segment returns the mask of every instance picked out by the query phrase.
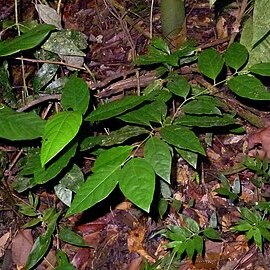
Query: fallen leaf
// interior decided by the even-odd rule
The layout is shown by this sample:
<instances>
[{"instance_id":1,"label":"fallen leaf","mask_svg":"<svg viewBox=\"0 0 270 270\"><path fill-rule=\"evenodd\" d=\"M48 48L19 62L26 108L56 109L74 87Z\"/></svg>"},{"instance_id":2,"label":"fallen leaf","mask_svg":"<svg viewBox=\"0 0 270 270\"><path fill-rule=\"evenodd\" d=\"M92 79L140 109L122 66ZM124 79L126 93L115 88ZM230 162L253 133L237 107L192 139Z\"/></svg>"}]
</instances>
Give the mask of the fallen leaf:
<instances>
[{"instance_id":1,"label":"fallen leaf","mask_svg":"<svg viewBox=\"0 0 270 270\"><path fill-rule=\"evenodd\" d=\"M29 255L33 245L33 238L31 233L31 229L23 229L18 231L17 235L13 238L11 250L12 250L12 259L14 263L18 266L21 266L26 264Z\"/></svg>"},{"instance_id":2,"label":"fallen leaf","mask_svg":"<svg viewBox=\"0 0 270 270\"><path fill-rule=\"evenodd\" d=\"M5 250L5 246L7 242L10 237L10 233L8 232L6 233L5 234L1 236L0 241L0 259L4 254Z\"/></svg>"}]
</instances>

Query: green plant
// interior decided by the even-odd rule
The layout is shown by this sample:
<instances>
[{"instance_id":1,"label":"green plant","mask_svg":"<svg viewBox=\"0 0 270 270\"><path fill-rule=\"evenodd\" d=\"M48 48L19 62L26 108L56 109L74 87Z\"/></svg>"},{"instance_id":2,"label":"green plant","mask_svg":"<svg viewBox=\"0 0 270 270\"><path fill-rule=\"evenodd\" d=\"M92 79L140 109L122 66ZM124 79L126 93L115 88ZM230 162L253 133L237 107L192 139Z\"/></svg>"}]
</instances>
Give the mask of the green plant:
<instances>
[{"instance_id":1,"label":"green plant","mask_svg":"<svg viewBox=\"0 0 270 270\"><path fill-rule=\"evenodd\" d=\"M265 240L270 241L270 221L265 218L265 216L258 212L253 209L249 209L245 207L241 208L240 209L241 219L236 223L238 224L232 227L232 231L236 232L245 233L245 236L247 240L251 240L253 239L258 248L262 251L263 247L263 241Z\"/></svg>"},{"instance_id":2,"label":"green plant","mask_svg":"<svg viewBox=\"0 0 270 270\"><path fill-rule=\"evenodd\" d=\"M183 255L187 255L190 259L194 259L197 254L202 256L204 248L204 239L219 240L221 239L218 233L214 228L210 227L203 229L201 229L199 225L196 221L189 217L183 215L179 215L182 220L183 226L170 225L163 235L169 240L169 242L166 247L173 250L172 260L175 255L180 259ZM170 269L170 265L169 265L167 269Z\"/></svg>"}]
</instances>

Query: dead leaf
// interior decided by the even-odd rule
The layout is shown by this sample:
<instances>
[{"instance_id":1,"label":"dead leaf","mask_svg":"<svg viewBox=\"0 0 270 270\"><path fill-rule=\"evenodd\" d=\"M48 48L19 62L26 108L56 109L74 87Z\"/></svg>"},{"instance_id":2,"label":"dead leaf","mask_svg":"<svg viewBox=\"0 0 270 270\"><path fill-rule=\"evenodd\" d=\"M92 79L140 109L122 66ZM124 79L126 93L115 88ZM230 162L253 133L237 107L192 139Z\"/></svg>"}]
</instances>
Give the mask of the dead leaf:
<instances>
[{"instance_id":1,"label":"dead leaf","mask_svg":"<svg viewBox=\"0 0 270 270\"><path fill-rule=\"evenodd\" d=\"M254 156L258 155L260 159L262 159L266 157L269 159L270 159L270 127L266 127L268 128L258 129L257 132L249 136L248 141L249 151L250 149L249 154L250 156Z\"/></svg>"},{"instance_id":2,"label":"dead leaf","mask_svg":"<svg viewBox=\"0 0 270 270\"><path fill-rule=\"evenodd\" d=\"M13 238L11 250L12 250L12 259L14 263L18 266L21 266L26 264L29 255L33 245L33 238L31 233L31 229L23 229L18 231L17 235Z\"/></svg>"},{"instance_id":3,"label":"dead leaf","mask_svg":"<svg viewBox=\"0 0 270 270\"><path fill-rule=\"evenodd\" d=\"M4 254L5 250L5 246L7 242L10 237L10 232L9 232L5 233L5 234L1 236L0 241L0 259Z\"/></svg>"}]
</instances>

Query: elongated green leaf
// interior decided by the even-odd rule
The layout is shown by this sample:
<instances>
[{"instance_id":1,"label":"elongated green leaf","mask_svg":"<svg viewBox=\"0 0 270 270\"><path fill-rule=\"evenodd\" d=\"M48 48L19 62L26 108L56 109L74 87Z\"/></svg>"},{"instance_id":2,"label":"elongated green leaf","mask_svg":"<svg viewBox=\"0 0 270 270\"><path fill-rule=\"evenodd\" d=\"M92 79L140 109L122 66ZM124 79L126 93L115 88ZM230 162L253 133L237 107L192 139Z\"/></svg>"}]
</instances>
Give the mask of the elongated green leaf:
<instances>
[{"instance_id":1,"label":"elongated green leaf","mask_svg":"<svg viewBox=\"0 0 270 270\"><path fill-rule=\"evenodd\" d=\"M0 56L6 56L14 54L21 51L31 49L35 47L41 43L47 36L50 32L51 31L55 29L55 26L44 24L40 24L26 33L22 35L12 39L3 41L0 41Z\"/></svg>"},{"instance_id":2,"label":"elongated green leaf","mask_svg":"<svg viewBox=\"0 0 270 270\"><path fill-rule=\"evenodd\" d=\"M253 236L255 244L259 247L260 251L262 251L262 240L263 242L261 231L260 232L259 228L254 227L253 230Z\"/></svg>"},{"instance_id":3,"label":"elongated green leaf","mask_svg":"<svg viewBox=\"0 0 270 270\"><path fill-rule=\"evenodd\" d=\"M185 113L194 114L214 114L221 115L221 111L216 107L216 102L214 98L210 96L200 96L194 100L192 100L184 105L182 108Z\"/></svg>"},{"instance_id":4,"label":"elongated green leaf","mask_svg":"<svg viewBox=\"0 0 270 270\"><path fill-rule=\"evenodd\" d=\"M246 48L246 47L239 43L232 43L227 50L225 54L225 61L228 66L233 68L233 69L237 70L243 66L247 61L248 57L248 52Z\"/></svg>"},{"instance_id":5,"label":"elongated green leaf","mask_svg":"<svg viewBox=\"0 0 270 270\"><path fill-rule=\"evenodd\" d=\"M77 192L71 205L66 215L69 216L83 211L89 208L99 202L105 198L110 194L117 184L120 176L120 167L130 154L132 147L128 146L119 146L105 151L98 157L95 163L93 170L94 173L90 176L87 179L81 186Z\"/></svg>"},{"instance_id":6,"label":"elongated green leaf","mask_svg":"<svg viewBox=\"0 0 270 270\"><path fill-rule=\"evenodd\" d=\"M144 134L149 133L149 130L146 129L142 127L125 125L123 128L118 129L120 130L113 131L108 135L101 135L94 137L88 137L83 140L80 146L82 152L93 147L97 145L104 146L110 146L123 143L125 141L133 137L135 137Z\"/></svg>"},{"instance_id":7,"label":"elongated green leaf","mask_svg":"<svg viewBox=\"0 0 270 270\"><path fill-rule=\"evenodd\" d=\"M87 116L85 120L88 121L93 121L91 122L103 120L117 116L137 106L146 100L146 97L138 96L128 96L124 98L123 99L110 102L100 106L94 111Z\"/></svg>"},{"instance_id":8,"label":"elongated green leaf","mask_svg":"<svg viewBox=\"0 0 270 270\"><path fill-rule=\"evenodd\" d=\"M170 179L171 169L172 158L170 150L167 144L156 137L151 137L146 143L144 149L144 154L145 160L149 162L152 166L156 174L160 176L162 178L169 183L170 183Z\"/></svg>"},{"instance_id":9,"label":"elongated green leaf","mask_svg":"<svg viewBox=\"0 0 270 270\"><path fill-rule=\"evenodd\" d=\"M86 83L83 79L72 76L67 82L64 87L61 102L64 109L67 110L71 109L80 113L83 115L86 111L87 110L90 98L90 95L88 87Z\"/></svg>"},{"instance_id":10,"label":"elongated green leaf","mask_svg":"<svg viewBox=\"0 0 270 270\"><path fill-rule=\"evenodd\" d=\"M255 74L261 75L264 76L270 76L270 62L266 62L268 63L259 63L254 65L249 68L249 71Z\"/></svg>"},{"instance_id":11,"label":"elongated green leaf","mask_svg":"<svg viewBox=\"0 0 270 270\"><path fill-rule=\"evenodd\" d=\"M235 119L225 115L226 116L207 116L187 115L183 115L175 120L174 124L179 124L187 126L191 126L205 127L222 126L231 125L236 123L236 121Z\"/></svg>"},{"instance_id":12,"label":"elongated green leaf","mask_svg":"<svg viewBox=\"0 0 270 270\"><path fill-rule=\"evenodd\" d=\"M151 165L145 160L141 158L134 158L125 164L122 170L120 179L119 180L119 185L121 190L126 197L132 202L139 207L149 213L151 202L152 202L155 188L155 174L153 169Z\"/></svg>"},{"instance_id":13,"label":"elongated green leaf","mask_svg":"<svg viewBox=\"0 0 270 270\"><path fill-rule=\"evenodd\" d=\"M260 80L254 77L246 75L239 75L239 76L232 78L228 83L228 87L236 94L242 97L247 98L254 100L270 100L270 93L266 88L261 82Z\"/></svg>"},{"instance_id":14,"label":"elongated green leaf","mask_svg":"<svg viewBox=\"0 0 270 270\"><path fill-rule=\"evenodd\" d=\"M199 141L198 137L194 134L194 132L189 129L185 127L170 125L172 126L167 126L161 129L160 132L161 137L170 144L171 144L179 148L190 150L194 152L201 153L199 154L205 155L205 152Z\"/></svg>"},{"instance_id":15,"label":"elongated green leaf","mask_svg":"<svg viewBox=\"0 0 270 270\"><path fill-rule=\"evenodd\" d=\"M174 77L167 83L167 88L174 94L181 97L186 98L190 91L190 86L188 82L184 77L177 75L176 76L172 76Z\"/></svg>"},{"instance_id":16,"label":"elongated green leaf","mask_svg":"<svg viewBox=\"0 0 270 270\"><path fill-rule=\"evenodd\" d=\"M82 121L82 117L79 113L75 112L70 112L61 112L55 115L47 121L45 128L43 139L41 150L41 163L42 167L62 150L76 135L80 127Z\"/></svg>"},{"instance_id":17,"label":"elongated green leaf","mask_svg":"<svg viewBox=\"0 0 270 270\"><path fill-rule=\"evenodd\" d=\"M199 224L193 219L187 216L181 215L183 219L183 221L184 221L187 228L194 233L198 234L200 230Z\"/></svg>"},{"instance_id":18,"label":"elongated green leaf","mask_svg":"<svg viewBox=\"0 0 270 270\"><path fill-rule=\"evenodd\" d=\"M59 233L59 238L64 241L73 245L82 246L87 246L87 245L82 237L70 229L70 228L65 227L61 229Z\"/></svg>"},{"instance_id":19,"label":"elongated green leaf","mask_svg":"<svg viewBox=\"0 0 270 270\"><path fill-rule=\"evenodd\" d=\"M167 107L165 103L159 100L157 100L149 104L147 104L136 110L133 110L124 114L124 115L119 116L118 118L126 122L134 123L139 124L151 126L149 122L160 123L161 125L162 119L163 121L167 113Z\"/></svg>"},{"instance_id":20,"label":"elongated green leaf","mask_svg":"<svg viewBox=\"0 0 270 270\"><path fill-rule=\"evenodd\" d=\"M42 136L44 131L44 128L46 121L42 120L39 116L33 113L17 113L7 107L3 106L0 109L0 137L10 140L30 140L35 139Z\"/></svg>"},{"instance_id":21,"label":"elongated green leaf","mask_svg":"<svg viewBox=\"0 0 270 270\"><path fill-rule=\"evenodd\" d=\"M205 229L203 233L208 239L215 240L219 240L220 238L220 236L216 230L212 228L209 227Z\"/></svg>"},{"instance_id":22,"label":"elongated green leaf","mask_svg":"<svg viewBox=\"0 0 270 270\"><path fill-rule=\"evenodd\" d=\"M58 159L54 160L54 162L50 164L47 168L41 167L41 165L40 160L38 155L35 159L39 159L37 162L39 163L37 167L35 168L34 173L34 177L30 182L30 186L32 187L38 184L43 184L47 182L57 176L68 164L71 158L75 155L77 147L77 143L71 145L64 149L61 155Z\"/></svg>"},{"instance_id":23,"label":"elongated green leaf","mask_svg":"<svg viewBox=\"0 0 270 270\"><path fill-rule=\"evenodd\" d=\"M194 236L194 240L195 250L199 253L197 254L202 255L203 250L204 246L204 244L203 237L198 235L196 235Z\"/></svg>"},{"instance_id":24,"label":"elongated green leaf","mask_svg":"<svg viewBox=\"0 0 270 270\"><path fill-rule=\"evenodd\" d=\"M204 75L214 80L215 80L221 71L223 67L224 63L224 61L220 54L214 49L212 48L208 48L210 49L207 49L199 55L198 60L198 65L199 69L202 73Z\"/></svg>"},{"instance_id":25,"label":"elongated green leaf","mask_svg":"<svg viewBox=\"0 0 270 270\"><path fill-rule=\"evenodd\" d=\"M56 225L57 220L60 214L61 213L54 213L54 214L51 219L50 224L48 224L48 227L46 232L38 237L33 246L25 267L26 270L30 269L36 265L45 255L48 249L51 242L53 232L54 232Z\"/></svg>"}]
</instances>

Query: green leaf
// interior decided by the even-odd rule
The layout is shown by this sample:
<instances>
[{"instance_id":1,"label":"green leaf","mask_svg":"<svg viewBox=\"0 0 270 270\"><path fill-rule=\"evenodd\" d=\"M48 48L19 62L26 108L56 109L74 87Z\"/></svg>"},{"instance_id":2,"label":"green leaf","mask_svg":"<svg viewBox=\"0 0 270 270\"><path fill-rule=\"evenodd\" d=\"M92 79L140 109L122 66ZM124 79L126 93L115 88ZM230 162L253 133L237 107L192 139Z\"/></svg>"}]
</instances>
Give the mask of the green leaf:
<instances>
[{"instance_id":1,"label":"green leaf","mask_svg":"<svg viewBox=\"0 0 270 270\"><path fill-rule=\"evenodd\" d=\"M159 100L157 100L153 102L145 105L136 110L133 110L122 115L117 118L121 119L123 121L133 123L145 125L150 126L150 122L158 123L162 124L161 123L164 119L167 113L167 107L165 103Z\"/></svg>"},{"instance_id":2,"label":"green leaf","mask_svg":"<svg viewBox=\"0 0 270 270\"><path fill-rule=\"evenodd\" d=\"M146 100L146 97L138 96L128 96L122 99L113 101L109 103L106 103L97 108L97 109L88 115L85 120L94 122L95 121L99 121L114 117L127 111L137 106Z\"/></svg>"},{"instance_id":3,"label":"green leaf","mask_svg":"<svg viewBox=\"0 0 270 270\"><path fill-rule=\"evenodd\" d=\"M166 199L162 198L159 200L158 206L158 210L160 218L164 218L163 217L166 212L168 208L168 201Z\"/></svg>"},{"instance_id":4,"label":"green leaf","mask_svg":"<svg viewBox=\"0 0 270 270\"><path fill-rule=\"evenodd\" d=\"M254 2L253 21L253 29L252 44L253 46L269 33L270 15L270 2L267 0L260 0Z\"/></svg>"},{"instance_id":5,"label":"green leaf","mask_svg":"<svg viewBox=\"0 0 270 270\"><path fill-rule=\"evenodd\" d=\"M82 122L82 117L79 113L75 112L71 112L65 111L67 112L61 112L55 115L47 121L45 128L41 150L41 162L42 168L49 161L57 155L76 135L79 130L80 126Z\"/></svg>"},{"instance_id":6,"label":"green leaf","mask_svg":"<svg viewBox=\"0 0 270 270\"><path fill-rule=\"evenodd\" d=\"M12 140L30 140L35 139L42 136L44 131L44 128L46 121L42 120L39 116L33 113L17 113L9 108L2 105L0 108L0 137L5 139Z\"/></svg>"},{"instance_id":7,"label":"green leaf","mask_svg":"<svg viewBox=\"0 0 270 270\"><path fill-rule=\"evenodd\" d=\"M71 109L80 113L80 114L84 115L88 107L89 102L90 98L90 95L88 87L86 83L83 79L73 76L68 79L68 80L64 87L62 96L61 103L65 111Z\"/></svg>"},{"instance_id":8,"label":"green leaf","mask_svg":"<svg viewBox=\"0 0 270 270\"><path fill-rule=\"evenodd\" d=\"M71 169L69 170L59 182L61 185L67 188L76 193L80 186L84 181L84 176L80 168L80 167L75 164L74 163Z\"/></svg>"},{"instance_id":9,"label":"green leaf","mask_svg":"<svg viewBox=\"0 0 270 270\"><path fill-rule=\"evenodd\" d=\"M77 192L71 205L66 215L69 216L83 211L89 208L99 202L105 198L110 194L117 184L119 179L121 166L129 156L131 151L133 147L129 146L121 146L112 148L101 153L97 159L94 165L93 171L94 173L88 177L86 181L82 184Z\"/></svg>"},{"instance_id":10,"label":"green leaf","mask_svg":"<svg viewBox=\"0 0 270 270\"><path fill-rule=\"evenodd\" d=\"M182 149L176 148L176 150L184 160L186 160L192 167L196 169L197 165L198 158L198 154L191 151L184 150Z\"/></svg>"},{"instance_id":11,"label":"green leaf","mask_svg":"<svg viewBox=\"0 0 270 270\"><path fill-rule=\"evenodd\" d=\"M214 49L212 48L208 48L210 49L207 49L200 54L198 58L198 65L199 69L202 73L204 75L214 80L215 80L221 71L223 67L224 63L224 61L220 54Z\"/></svg>"},{"instance_id":12,"label":"green leaf","mask_svg":"<svg viewBox=\"0 0 270 270\"><path fill-rule=\"evenodd\" d=\"M45 255L49 248L54 230L55 230L57 220L60 214L61 213L54 213L49 224L48 225L47 231L38 237L33 246L25 267L26 270L30 269L36 265Z\"/></svg>"},{"instance_id":13,"label":"green leaf","mask_svg":"<svg viewBox=\"0 0 270 270\"><path fill-rule=\"evenodd\" d=\"M181 215L184 221L187 228L194 233L198 234L200 230L200 228L197 222L193 219L187 216Z\"/></svg>"},{"instance_id":14,"label":"green leaf","mask_svg":"<svg viewBox=\"0 0 270 270\"><path fill-rule=\"evenodd\" d=\"M186 244L186 251L187 255L191 260L193 256L194 256L196 247L195 245L194 238L190 239L187 239Z\"/></svg>"},{"instance_id":15,"label":"green leaf","mask_svg":"<svg viewBox=\"0 0 270 270\"><path fill-rule=\"evenodd\" d=\"M247 98L254 100L270 100L270 93L267 89L261 82L260 80L254 77L246 75L241 75L234 77L228 81L228 87L236 94L242 97Z\"/></svg>"},{"instance_id":16,"label":"green leaf","mask_svg":"<svg viewBox=\"0 0 270 270\"><path fill-rule=\"evenodd\" d=\"M73 144L72 144L64 149L61 156L58 158L46 168L41 166L40 157L40 152L38 151L30 155L29 155L26 166L30 165L33 166L29 168L28 172L32 172L29 174L34 174L34 178L31 179L28 184L24 189L24 190L30 188L31 188L39 184L43 184L47 182L57 176L68 164L71 158L75 155L77 147L77 143ZM21 172L24 173L24 171Z\"/></svg>"},{"instance_id":17,"label":"green leaf","mask_svg":"<svg viewBox=\"0 0 270 270\"><path fill-rule=\"evenodd\" d=\"M35 92L39 92L42 87L43 87L52 80L56 73L59 67L59 65L44 63L42 66L36 73L33 80L33 88Z\"/></svg>"},{"instance_id":18,"label":"green leaf","mask_svg":"<svg viewBox=\"0 0 270 270\"><path fill-rule=\"evenodd\" d=\"M167 54L170 54L170 50L168 45L166 41L164 39L160 38L153 38L151 41L151 45L161 51Z\"/></svg>"},{"instance_id":19,"label":"green leaf","mask_svg":"<svg viewBox=\"0 0 270 270\"><path fill-rule=\"evenodd\" d=\"M219 234L215 229L209 227L207 228L203 231L204 236L208 238L209 239L214 240L218 240L220 239L220 235Z\"/></svg>"},{"instance_id":20,"label":"green leaf","mask_svg":"<svg viewBox=\"0 0 270 270\"><path fill-rule=\"evenodd\" d=\"M204 244L203 237L198 235L195 235L193 239L194 243L195 249L199 255L203 255L202 254L204 248Z\"/></svg>"},{"instance_id":21,"label":"green leaf","mask_svg":"<svg viewBox=\"0 0 270 270\"><path fill-rule=\"evenodd\" d=\"M70 244L78 246L88 246L85 242L83 238L79 235L73 231L69 228L67 227L63 227L65 228L60 229L58 236L59 236L60 240L64 241Z\"/></svg>"},{"instance_id":22,"label":"green leaf","mask_svg":"<svg viewBox=\"0 0 270 270\"><path fill-rule=\"evenodd\" d=\"M0 41L0 56L6 56L14 54L21 51L31 49L35 47L40 44L55 27L51 25L44 24L40 24L26 33L12 39L3 41Z\"/></svg>"},{"instance_id":23,"label":"green leaf","mask_svg":"<svg viewBox=\"0 0 270 270\"><path fill-rule=\"evenodd\" d=\"M52 33L48 39L43 45L42 48L46 50L57 54L61 57L66 56L77 56L84 57L85 53L80 50L85 48L85 46L80 47L76 43L76 39L82 38L83 40L85 35L81 32L80 35L75 35L75 38L73 32L77 30L65 29L67 30L63 30L56 32Z\"/></svg>"},{"instance_id":24,"label":"green leaf","mask_svg":"<svg viewBox=\"0 0 270 270\"><path fill-rule=\"evenodd\" d=\"M256 245L259 247L260 251L262 251L262 241L263 241L261 233L259 229L260 228L253 228L253 237Z\"/></svg>"},{"instance_id":25,"label":"green leaf","mask_svg":"<svg viewBox=\"0 0 270 270\"><path fill-rule=\"evenodd\" d=\"M142 127L136 126L125 125L124 127L112 132L108 135L101 135L94 137L88 137L83 140L80 146L81 147L81 151L84 151L93 147L97 145L104 146L110 146L118 144L120 144L133 137L136 137L143 134L149 133L149 130L146 129Z\"/></svg>"},{"instance_id":26,"label":"green leaf","mask_svg":"<svg viewBox=\"0 0 270 270\"><path fill-rule=\"evenodd\" d=\"M205 152L199 141L198 137L194 134L194 132L189 129L188 128L179 126L178 126L173 125L164 127L160 130L160 134L162 138L170 144L171 144L177 147L199 153L205 156Z\"/></svg>"},{"instance_id":27,"label":"green leaf","mask_svg":"<svg viewBox=\"0 0 270 270\"><path fill-rule=\"evenodd\" d=\"M249 68L249 71L252 73L263 76L270 76L270 62L266 62L268 63L259 63L254 65Z\"/></svg>"},{"instance_id":28,"label":"green leaf","mask_svg":"<svg viewBox=\"0 0 270 270\"><path fill-rule=\"evenodd\" d=\"M249 231L252 227L252 225L246 222L242 221L241 223L232 227L232 231L240 232Z\"/></svg>"},{"instance_id":29,"label":"green leaf","mask_svg":"<svg viewBox=\"0 0 270 270\"><path fill-rule=\"evenodd\" d=\"M260 219L258 215L255 210L254 212L249 209L245 207L243 207L240 209L241 217L249 222L251 223L249 224L256 224L259 220Z\"/></svg>"},{"instance_id":30,"label":"green leaf","mask_svg":"<svg viewBox=\"0 0 270 270\"><path fill-rule=\"evenodd\" d=\"M216 102L214 98L210 96L200 96L193 100L192 100L184 105L182 108L182 109L185 113L192 114L214 114L221 115L221 111L216 107Z\"/></svg>"},{"instance_id":31,"label":"green leaf","mask_svg":"<svg viewBox=\"0 0 270 270\"><path fill-rule=\"evenodd\" d=\"M174 124L178 124L188 126L195 127L193 126L202 127L212 127L221 126L232 125L236 123L236 120L226 115L222 116L206 116L188 115L185 115L181 116L174 121Z\"/></svg>"},{"instance_id":32,"label":"green leaf","mask_svg":"<svg viewBox=\"0 0 270 270\"><path fill-rule=\"evenodd\" d=\"M145 160L149 162L152 166L156 174L158 175L167 182L170 183L171 168L172 158L170 150L168 145L167 144L156 137L151 137L146 143L144 149L144 154Z\"/></svg>"},{"instance_id":33,"label":"green leaf","mask_svg":"<svg viewBox=\"0 0 270 270\"><path fill-rule=\"evenodd\" d=\"M174 75L171 79L170 78L167 84L167 88L174 94L181 97L186 98L188 95L190 91L190 86L187 80L183 77L178 75Z\"/></svg>"},{"instance_id":34,"label":"green leaf","mask_svg":"<svg viewBox=\"0 0 270 270\"><path fill-rule=\"evenodd\" d=\"M67 188L63 185L61 184L57 184L59 185L55 185L54 188L55 194L65 205L70 206L71 204L72 199L72 195L73 195L71 190Z\"/></svg>"},{"instance_id":35,"label":"green leaf","mask_svg":"<svg viewBox=\"0 0 270 270\"><path fill-rule=\"evenodd\" d=\"M151 202L152 202L155 188L155 174L153 169L151 165L145 160L141 158L134 158L126 163L122 170L120 179L119 180L119 185L121 190L126 197L137 206L149 213Z\"/></svg>"},{"instance_id":36,"label":"green leaf","mask_svg":"<svg viewBox=\"0 0 270 270\"><path fill-rule=\"evenodd\" d=\"M61 250L57 250L57 260L58 266L53 270L76 270L76 268L70 263L69 262L66 254Z\"/></svg>"},{"instance_id":37,"label":"green leaf","mask_svg":"<svg viewBox=\"0 0 270 270\"><path fill-rule=\"evenodd\" d=\"M248 52L246 48L246 47L239 43L232 43L227 50L225 54L225 61L228 66L231 67L237 71L240 68L247 62L248 56Z\"/></svg>"}]
</instances>

